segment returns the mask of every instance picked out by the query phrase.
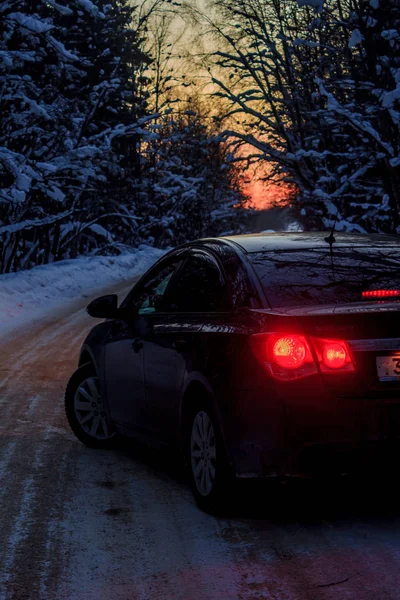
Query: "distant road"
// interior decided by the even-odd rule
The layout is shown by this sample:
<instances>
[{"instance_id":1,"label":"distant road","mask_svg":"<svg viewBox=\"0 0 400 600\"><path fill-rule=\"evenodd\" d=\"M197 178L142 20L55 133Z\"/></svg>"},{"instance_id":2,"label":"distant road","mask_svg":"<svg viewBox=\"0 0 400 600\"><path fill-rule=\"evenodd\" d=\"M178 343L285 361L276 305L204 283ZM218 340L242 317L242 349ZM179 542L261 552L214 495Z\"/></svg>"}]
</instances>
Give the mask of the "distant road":
<instances>
[{"instance_id":1,"label":"distant road","mask_svg":"<svg viewBox=\"0 0 400 600\"><path fill-rule=\"evenodd\" d=\"M76 365L79 346L92 322L78 303L59 317L18 335L0 348L0 600L328 600L350 598L356 600L400 600L400 512L398 500L378 489L373 499L371 486L366 492L353 494L347 490L314 486L280 490L274 502L263 487L249 485L229 518L215 518L201 513L194 504L182 472L157 455L127 449L107 452L86 449L71 435L64 416L62 399L66 381Z\"/></svg>"},{"instance_id":2,"label":"distant road","mask_svg":"<svg viewBox=\"0 0 400 600\"><path fill-rule=\"evenodd\" d=\"M298 222L297 218L294 216L293 211L289 206L279 208L273 208L257 211L254 214L251 219L251 230L255 232L261 232L267 230L284 231L294 222Z\"/></svg>"}]
</instances>

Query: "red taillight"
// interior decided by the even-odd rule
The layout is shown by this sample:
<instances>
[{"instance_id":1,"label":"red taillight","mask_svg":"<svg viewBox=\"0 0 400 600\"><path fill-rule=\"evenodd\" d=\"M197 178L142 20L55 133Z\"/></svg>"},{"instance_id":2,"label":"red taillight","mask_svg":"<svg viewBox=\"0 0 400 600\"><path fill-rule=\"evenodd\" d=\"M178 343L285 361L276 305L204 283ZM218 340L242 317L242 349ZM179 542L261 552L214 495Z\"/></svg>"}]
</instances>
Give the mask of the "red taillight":
<instances>
[{"instance_id":1,"label":"red taillight","mask_svg":"<svg viewBox=\"0 0 400 600\"><path fill-rule=\"evenodd\" d=\"M346 341L335 339L310 338L315 349L321 371L325 372L344 371L355 371L354 362L349 347Z\"/></svg>"},{"instance_id":2,"label":"red taillight","mask_svg":"<svg viewBox=\"0 0 400 600\"><path fill-rule=\"evenodd\" d=\"M288 381L308 376L319 372L311 352L309 344L304 336L297 334L271 333L273 334L263 334L253 335L251 338L253 349L260 360L267 369L270 375L279 380Z\"/></svg>"},{"instance_id":3,"label":"red taillight","mask_svg":"<svg viewBox=\"0 0 400 600\"><path fill-rule=\"evenodd\" d=\"M355 368L353 357L346 341L335 339L310 338L310 344L305 336L298 334L268 333L270 334L258 334L251 336L252 347L259 359L274 378L284 381L289 381L301 378L321 372L328 373L353 372Z\"/></svg>"},{"instance_id":4,"label":"red taillight","mask_svg":"<svg viewBox=\"0 0 400 600\"><path fill-rule=\"evenodd\" d=\"M373 290L371 291L363 291L362 293L362 297L365 298L374 298L395 297L400 297L400 290Z\"/></svg>"},{"instance_id":5,"label":"red taillight","mask_svg":"<svg viewBox=\"0 0 400 600\"><path fill-rule=\"evenodd\" d=\"M273 342L272 353L273 361L282 367L289 369L295 369L301 367L305 361L307 348L306 341L299 336L295 335L289 335L287 336L280 337L275 341Z\"/></svg>"},{"instance_id":6,"label":"red taillight","mask_svg":"<svg viewBox=\"0 0 400 600\"><path fill-rule=\"evenodd\" d=\"M346 362L346 358L347 356L345 348L341 344L337 343L333 343L329 344L326 344L323 349L323 361L326 366L333 369L337 369L342 367Z\"/></svg>"}]
</instances>

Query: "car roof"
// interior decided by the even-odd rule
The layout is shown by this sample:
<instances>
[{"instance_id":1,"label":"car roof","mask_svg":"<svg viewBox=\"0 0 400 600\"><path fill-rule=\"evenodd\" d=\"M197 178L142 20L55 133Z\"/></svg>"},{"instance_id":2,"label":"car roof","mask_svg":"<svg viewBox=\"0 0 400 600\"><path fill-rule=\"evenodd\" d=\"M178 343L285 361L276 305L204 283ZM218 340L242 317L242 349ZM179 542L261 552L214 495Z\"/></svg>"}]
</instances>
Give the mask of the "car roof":
<instances>
[{"instance_id":1,"label":"car roof","mask_svg":"<svg viewBox=\"0 0 400 600\"><path fill-rule=\"evenodd\" d=\"M280 250L302 250L302 249L330 247L328 240L329 232L297 232L293 233L284 232L280 233L265 233L225 236L217 239L232 243L241 248L246 253L266 252ZM392 235L378 234L344 233L334 232L335 241L332 248L342 247L389 246L396 246L400 248L400 237ZM207 242L212 240L203 240Z\"/></svg>"}]
</instances>

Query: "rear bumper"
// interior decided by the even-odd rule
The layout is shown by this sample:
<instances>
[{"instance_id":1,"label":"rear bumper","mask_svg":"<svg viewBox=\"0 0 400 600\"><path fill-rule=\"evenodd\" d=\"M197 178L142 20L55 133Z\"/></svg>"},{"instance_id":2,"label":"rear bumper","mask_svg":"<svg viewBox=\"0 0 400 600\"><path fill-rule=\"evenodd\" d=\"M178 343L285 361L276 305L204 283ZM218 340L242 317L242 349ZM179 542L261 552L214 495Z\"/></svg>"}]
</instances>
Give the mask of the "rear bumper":
<instances>
[{"instance_id":1,"label":"rear bumper","mask_svg":"<svg viewBox=\"0 0 400 600\"><path fill-rule=\"evenodd\" d=\"M254 456L252 461L247 463L249 468L244 470L236 470L236 478L269 478L273 477L284 479L326 478L347 475L358 475L372 477L397 472L400 458L400 442L381 442L357 446L344 442L339 442L335 444L317 444L305 447L299 452L291 455L286 468L271 470L268 466L268 460L266 455Z\"/></svg>"},{"instance_id":2,"label":"rear bumper","mask_svg":"<svg viewBox=\"0 0 400 600\"><path fill-rule=\"evenodd\" d=\"M256 477L310 477L361 473L363 472L378 473L384 470L394 468L398 470L400 455L400 439L360 441L342 440L327 443L323 440L312 443L297 444L296 447L288 447L283 449L281 462L276 460L271 463L270 449L261 442L247 443L236 452L232 463L236 476L241 478Z\"/></svg>"},{"instance_id":3,"label":"rear bumper","mask_svg":"<svg viewBox=\"0 0 400 600\"><path fill-rule=\"evenodd\" d=\"M317 386L302 389L297 386L295 394L275 395L273 401L266 397L264 392L254 393L244 401L243 397L238 403L235 416L230 422L225 436L228 452L234 471L238 477L309 476L358 472L369 468L379 470L390 464L395 464L400 456L400 397L396 400L337 398L329 395L326 390Z\"/></svg>"},{"instance_id":4,"label":"rear bumper","mask_svg":"<svg viewBox=\"0 0 400 600\"><path fill-rule=\"evenodd\" d=\"M290 455L285 471L285 476L296 477L313 477L368 473L372 476L380 473L385 470L397 469L400 455L400 440L380 440L355 443L347 441L338 441L334 443L317 443L305 446Z\"/></svg>"}]
</instances>

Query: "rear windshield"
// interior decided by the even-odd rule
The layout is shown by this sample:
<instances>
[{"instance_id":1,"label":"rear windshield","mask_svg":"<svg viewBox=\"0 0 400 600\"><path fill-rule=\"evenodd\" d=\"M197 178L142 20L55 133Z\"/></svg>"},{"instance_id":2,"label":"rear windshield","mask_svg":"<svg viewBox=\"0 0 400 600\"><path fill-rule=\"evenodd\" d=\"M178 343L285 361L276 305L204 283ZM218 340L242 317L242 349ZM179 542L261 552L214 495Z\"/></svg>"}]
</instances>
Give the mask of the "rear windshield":
<instances>
[{"instance_id":1,"label":"rear windshield","mask_svg":"<svg viewBox=\"0 0 400 600\"><path fill-rule=\"evenodd\" d=\"M271 308L326 304L336 304L362 301L362 291L383 290L400 290L400 245L386 248L366 247L349 248L337 247L330 251L330 247L313 249L289 250L282 250L254 253L248 255L259 278Z\"/></svg>"}]
</instances>

